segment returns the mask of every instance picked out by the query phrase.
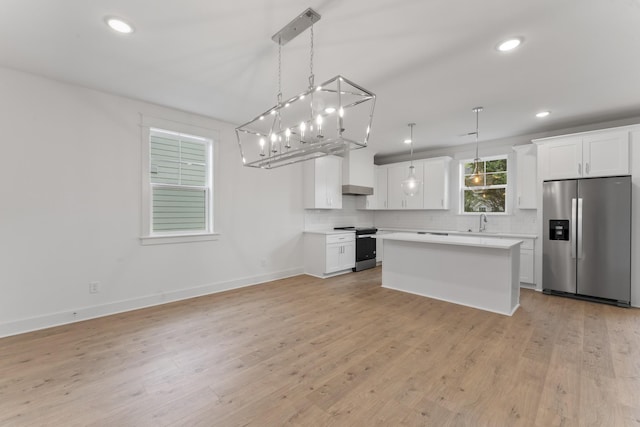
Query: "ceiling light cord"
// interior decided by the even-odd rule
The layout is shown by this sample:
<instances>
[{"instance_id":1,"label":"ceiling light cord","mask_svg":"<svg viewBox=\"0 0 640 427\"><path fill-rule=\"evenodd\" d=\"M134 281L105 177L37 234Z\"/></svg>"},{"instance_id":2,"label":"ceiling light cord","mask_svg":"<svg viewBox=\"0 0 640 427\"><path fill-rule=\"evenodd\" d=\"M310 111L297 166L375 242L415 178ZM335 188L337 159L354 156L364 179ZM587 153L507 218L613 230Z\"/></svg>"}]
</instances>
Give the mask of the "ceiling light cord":
<instances>
[{"instance_id":1,"label":"ceiling light cord","mask_svg":"<svg viewBox=\"0 0 640 427\"><path fill-rule=\"evenodd\" d=\"M415 125L415 123L411 123L409 124L410 128L410 141L411 139L410 148L410 167L413 167L413 128Z\"/></svg>"},{"instance_id":2,"label":"ceiling light cord","mask_svg":"<svg viewBox=\"0 0 640 427\"><path fill-rule=\"evenodd\" d=\"M476 114L476 129L475 133L476 145L476 151L475 160L478 161L479 159L479 147L478 149L479 142L478 137L479 139L479 116L480 108L476 108L475 110Z\"/></svg>"},{"instance_id":3,"label":"ceiling light cord","mask_svg":"<svg viewBox=\"0 0 640 427\"><path fill-rule=\"evenodd\" d=\"M472 109L476 114L476 129L475 133L476 145L476 153L473 168L473 172L471 178L471 185L477 186L481 184L483 179L480 173L479 142L479 112L483 111L483 107L476 107Z\"/></svg>"}]
</instances>

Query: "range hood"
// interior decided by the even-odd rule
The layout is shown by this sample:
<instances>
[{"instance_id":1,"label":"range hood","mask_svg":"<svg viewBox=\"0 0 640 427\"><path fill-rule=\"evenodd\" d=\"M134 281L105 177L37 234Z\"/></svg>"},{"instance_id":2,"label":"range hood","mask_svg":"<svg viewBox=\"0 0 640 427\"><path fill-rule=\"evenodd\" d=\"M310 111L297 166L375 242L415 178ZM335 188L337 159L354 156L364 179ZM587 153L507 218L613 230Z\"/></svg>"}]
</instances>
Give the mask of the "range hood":
<instances>
[{"instance_id":1,"label":"range hood","mask_svg":"<svg viewBox=\"0 0 640 427\"><path fill-rule=\"evenodd\" d=\"M342 192L343 195L373 195L374 191L373 187L375 179L374 170L373 155L368 147L361 149L348 151L343 158L343 171L342 175L343 179Z\"/></svg>"},{"instance_id":2,"label":"range hood","mask_svg":"<svg viewBox=\"0 0 640 427\"><path fill-rule=\"evenodd\" d=\"M373 195L373 188L371 187L362 186L354 185L342 185L342 194L345 195Z\"/></svg>"}]
</instances>

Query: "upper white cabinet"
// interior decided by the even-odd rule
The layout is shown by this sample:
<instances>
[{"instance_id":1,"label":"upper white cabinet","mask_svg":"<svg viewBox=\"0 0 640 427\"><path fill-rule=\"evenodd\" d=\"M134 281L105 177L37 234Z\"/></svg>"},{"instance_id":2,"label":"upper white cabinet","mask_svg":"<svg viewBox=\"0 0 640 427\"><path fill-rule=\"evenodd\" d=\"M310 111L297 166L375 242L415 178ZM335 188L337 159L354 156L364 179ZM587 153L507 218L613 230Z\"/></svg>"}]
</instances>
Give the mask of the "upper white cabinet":
<instances>
[{"instance_id":1,"label":"upper white cabinet","mask_svg":"<svg viewBox=\"0 0 640 427\"><path fill-rule=\"evenodd\" d=\"M449 209L449 183L450 167L451 157L440 157L438 158L428 159L422 162L424 172L423 189L424 193L423 200L423 209L438 210Z\"/></svg>"},{"instance_id":2,"label":"upper white cabinet","mask_svg":"<svg viewBox=\"0 0 640 427\"><path fill-rule=\"evenodd\" d=\"M393 209L397 210L406 209L423 209L423 198L424 196L422 190L412 197L405 194L401 187L402 181L408 178L410 162L394 164L388 168L388 173L387 178L388 186L387 191L388 209ZM416 177L422 177L424 173L423 170L423 164L418 162L413 162Z\"/></svg>"},{"instance_id":3,"label":"upper white cabinet","mask_svg":"<svg viewBox=\"0 0 640 427\"><path fill-rule=\"evenodd\" d=\"M585 135L583 139L583 177L605 176L622 175L629 174L629 138L628 131L618 132L596 133L589 135Z\"/></svg>"},{"instance_id":4,"label":"upper white cabinet","mask_svg":"<svg viewBox=\"0 0 640 427\"><path fill-rule=\"evenodd\" d=\"M377 209L388 209L388 184L387 180L388 176L388 166L376 166L376 184L374 194L375 197L377 192L376 202L377 206Z\"/></svg>"},{"instance_id":5,"label":"upper white cabinet","mask_svg":"<svg viewBox=\"0 0 640 427\"><path fill-rule=\"evenodd\" d=\"M537 172L537 154L536 145L532 144L526 144L512 147L516 154L516 206L520 209L537 209L537 196L536 192L537 186L536 182Z\"/></svg>"},{"instance_id":6,"label":"upper white cabinet","mask_svg":"<svg viewBox=\"0 0 640 427\"><path fill-rule=\"evenodd\" d=\"M358 202L358 209L387 210L438 210L449 209L449 189L451 157L440 157L423 160L414 161L415 173L418 178L423 180L420 192L414 196L408 196L402 191L401 183L408 177L410 162L406 162L375 166L375 175L374 196L369 196Z\"/></svg>"},{"instance_id":7,"label":"upper white cabinet","mask_svg":"<svg viewBox=\"0 0 640 427\"><path fill-rule=\"evenodd\" d=\"M542 180L549 180L619 175L629 175L629 130L614 129L612 130L596 131L573 135L535 140L536 144L539 144L539 159L541 166Z\"/></svg>"},{"instance_id":8,"label":"upper white cabinet","mask_svg":"<svg viewBox=\"0 0 640 427\"><path fill-rule=\"evenodd\" d=\"M304 205L305 209L342 209L342 158L335 156L325 156L304 163Z\"/></svg>"}]
</instances>

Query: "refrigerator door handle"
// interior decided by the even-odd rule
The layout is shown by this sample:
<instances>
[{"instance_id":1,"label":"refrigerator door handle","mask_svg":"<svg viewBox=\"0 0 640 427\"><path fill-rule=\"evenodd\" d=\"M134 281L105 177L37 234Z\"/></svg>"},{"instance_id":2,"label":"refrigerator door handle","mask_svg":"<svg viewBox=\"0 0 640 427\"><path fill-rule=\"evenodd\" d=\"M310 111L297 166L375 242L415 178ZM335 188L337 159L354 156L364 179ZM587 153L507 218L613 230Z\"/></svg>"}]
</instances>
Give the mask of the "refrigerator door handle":
<instances>
[{"instance_id":1,"label":"refrigerator door handle","mask_svg":"<svg viewBox=\"0 0 640 427\"><path fill-rule=\"evenodd\" d=\"M572 197L571 202L571 217L570 234L571 232L570 240L571 254L571 258L576 259L576 229L577 207L577 199Z\"/></svg>"},{"instance_id":2,"label":"refrigerator door handle","mask_svg":"<svg viewBox=\"0 0 640 427\"><path fill-rule=\"evenodd\" d=\"M583 207L583 199L578 197L577 226L577 256L580 260L583 256L583 246L582 242L583 238L583 217L582 213Z\"/></svg>"}]
</instances>

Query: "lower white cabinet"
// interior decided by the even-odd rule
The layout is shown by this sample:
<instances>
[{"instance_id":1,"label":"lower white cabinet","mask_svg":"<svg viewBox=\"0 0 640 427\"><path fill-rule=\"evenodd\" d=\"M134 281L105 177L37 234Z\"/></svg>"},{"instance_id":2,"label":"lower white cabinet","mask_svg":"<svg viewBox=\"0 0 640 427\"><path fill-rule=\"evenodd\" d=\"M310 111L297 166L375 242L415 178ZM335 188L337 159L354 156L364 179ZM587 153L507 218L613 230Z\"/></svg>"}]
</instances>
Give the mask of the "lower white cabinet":
<instances>
[{"instance_id":1,"label":"lower white cabinet","mask_svg":"<svg viewBox=\"0 0 640 427\"><path fill-rule=\"evenodd\" d=\"M305 273L314 276L323 278L349 271L355 267L355 232L334 234L310 233L304 233L304 265Z\"/></svg>"},{"instance_id":2,"label":"lower white cabinet","mask_svg":"<svg viewBox=\"0 0 640 427\"><path fill-rule=\"evenodd\" d=\"M534 267L535 263L534 261L535 257L534 252L534 239L522 239L523 241L520 248L520 282L534 285L535 283Z\"/></svg>"}]
</instances>

